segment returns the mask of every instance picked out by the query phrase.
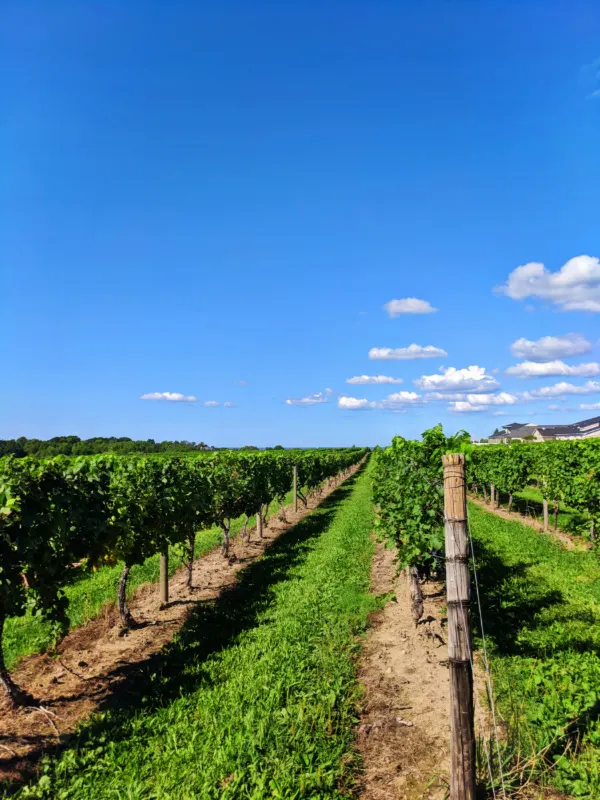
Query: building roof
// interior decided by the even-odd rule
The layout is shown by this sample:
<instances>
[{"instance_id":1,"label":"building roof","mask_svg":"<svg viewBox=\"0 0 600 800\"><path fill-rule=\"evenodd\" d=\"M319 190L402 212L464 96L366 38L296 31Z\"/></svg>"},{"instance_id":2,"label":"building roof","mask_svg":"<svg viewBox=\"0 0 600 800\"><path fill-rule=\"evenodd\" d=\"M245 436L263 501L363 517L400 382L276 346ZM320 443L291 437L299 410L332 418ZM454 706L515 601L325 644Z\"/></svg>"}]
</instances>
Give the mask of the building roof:
<instances>
[{"instance_id":1,"label":"building roof","mask_svg":"<svg viewBox=\"0 0 600 800\"><path fill-rule=\"evenodd\" d=\"M538 430L542 437L551 437L566 436L579 437L585 435L589 431L600 427L600 416L598 416L570 424L562 425L539 425L535 423L513 423L503 426L499 433L492 434L489 438L506 438L506 436L513 438L522 438Z\"/></svg>"}]
</instances>

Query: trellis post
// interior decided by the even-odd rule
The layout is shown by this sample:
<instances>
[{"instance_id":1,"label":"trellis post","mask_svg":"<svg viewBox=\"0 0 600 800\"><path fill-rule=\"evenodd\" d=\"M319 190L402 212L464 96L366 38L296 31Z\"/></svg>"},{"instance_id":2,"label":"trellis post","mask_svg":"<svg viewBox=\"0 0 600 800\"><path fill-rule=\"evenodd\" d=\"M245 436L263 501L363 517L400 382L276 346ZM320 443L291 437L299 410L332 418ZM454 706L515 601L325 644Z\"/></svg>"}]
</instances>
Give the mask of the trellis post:
<instances>
[{"instance_id":1,"label":"trellis post","mask_svg":"<svg viewBox=\"0 0 600 800\"><path fill-rule=\"evenodd\" d=\"M472 642L469 612L470 592L470 582L468 560L469 552L467 525L465 465L464 454L448 454L443 456L444 480L445 540L450 687L451 757L450 800L475 800L475 771L476 767L474 723L472 656Z\"/></svg>"}]
</instances>

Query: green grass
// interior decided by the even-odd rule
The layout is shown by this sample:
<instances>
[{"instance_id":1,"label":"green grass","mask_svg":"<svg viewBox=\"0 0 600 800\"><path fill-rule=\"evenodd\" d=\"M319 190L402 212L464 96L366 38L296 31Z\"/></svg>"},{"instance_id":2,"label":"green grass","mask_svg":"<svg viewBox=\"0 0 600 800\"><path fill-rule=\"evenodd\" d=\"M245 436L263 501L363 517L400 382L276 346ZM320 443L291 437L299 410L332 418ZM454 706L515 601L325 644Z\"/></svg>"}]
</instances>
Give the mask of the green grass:
<instances>
[{"instance_id":1,"label":"green grass","mask_svg":"<svg viewBox=\"0 0 600 800\"><path fill-rule=\"evenodd\" d=\"M355 674L355 656L367 617L377 601L368 593L373 546L370 534L373 518L370 476L364 473L348 481L302 521L280 536L258 561L238 574L239 582L214 602L199 603L171 646L137 671L127 683L127 693L87 724L58 760L47 760L38 783L19 792L18 797L87 800L94 798L205 800L262 800L266 798L344 798L354 779L353 729L359 692Z\"/></svg>"},{"instance_id":2,"label":"green grass","mask_svg":"<svg viewBox=\"0 0 600 800\"><path fill-rule=\"evenodd\" d=\"M539 522L543 522L543 497L541 491L533 486L528 486L524 490L514 493L513 510L518 511L523 515L536 518ZM558 529L576 535L588 536L590 523L588 518L576 510L564 505L559 505L558 524ZM554 528L555 522L553 502L549 502L549 521L550 529ZM508 502L508 496L502 495L501 499L506 506Z\"/></svg>"},{"instance_id":3,"label":"green grass","mask_svg":"<svg viewBox=\"0 0 600 800\"><path fill-rule=\"evenodd\" d=\"M469 512L477 559L484 619L492 656L492 670L499 709L507 725L506 749L512 764L545 750L545 758L537 761L537 778L570 795L578 797L600 797L600 563L594 551L566 551L555 541L518 522L508 521L470 503Z\"/></svg>"},{"instance_id":4,"label":"green grass","mask_svg":"<svg viewBox=\"0 0 600 800\"><path fill-rule=\"evenodd\" d=\"M71 629L80 626L99 615L107 603L115 604L118 584L123 563L111 567L104 567L95 573L83 573L77 581L65 587L65 594L69 601L68 615ZM9 618L5 624L3 642L4 655L7 666L10 670L23 657L44 651L55 645L56 640L53 626L38 616L28 613L24 616ZM132 567L128 581L128 597L132 596L136 589L143 584L159 582L159 555L155 554L143 563ZM214 527L198 533L196 543L196 558L205 555L223 542L220 528ZM173 574L181 564L181 558L170 547L169 574ZM232 521L231 530L232 538L241 532L244 517ZM269 514L273 515L280 509L276 502L270 505ZM291 491L284 500L286 504L291 502L293 496Z\"/></svg>"}]
</instances>

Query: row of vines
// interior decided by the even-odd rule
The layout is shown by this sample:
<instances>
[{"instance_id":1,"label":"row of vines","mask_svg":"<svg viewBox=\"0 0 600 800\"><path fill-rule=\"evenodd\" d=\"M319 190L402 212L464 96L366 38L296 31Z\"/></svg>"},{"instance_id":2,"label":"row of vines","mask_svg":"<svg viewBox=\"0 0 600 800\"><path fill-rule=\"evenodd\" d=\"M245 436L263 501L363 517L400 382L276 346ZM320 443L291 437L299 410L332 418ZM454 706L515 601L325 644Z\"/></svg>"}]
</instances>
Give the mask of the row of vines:
<instances>
[{"instance_id":1,"label":"row of vines","mask_svg":"<svg viewBox=\"0 0 600 800\"><path fill-rule=\"evenodd\" d=\"M423 433L422 441L411 441L397 435L388 448L374 450L373 482L374 500L377 511L376 526L380 535L397 548L399 566L406 569L410 578L413 616L417 622L424 611L419 579L438 571L443 557L444 533L444 502L442 457L445 453L470 451L470 435L463 430L451 437L446 437L439 425Z\"/></svg>"},{"instance_id":2,"label":"row of vines","mask_svg":"<svg viewBox=\"0 0 600 800\"><path fill-rule=\"evenodd\" d=\"M28 703L32 700L15 684L5 666L2 649L2 633L7 617L24 615L28 609L51 621L62 636L68 627L67 602L63 589L77 574L109 564L124 563L118 593L119 610L124 626L135 625L126 602L127 577L131 567L174 544L187 548L190 581L196 531L216 525L223 531L223 556L228 555L231 520L256 514L261 522L271 501L281 502L292 487L294 467L297 473L298 496L306 505L306 493L319 487L325 480L350 469L366 455L362 449L345 450L244 453L220 452L214 455L171 457L102 455L74 457L61 456L44 460L0 458L0 684L12 703Z\"/></svg>"},{"instance_id":3,"label":"row of vines","mask_svg":"<svg viewBox=\"0 0 600 800\"><path fill-rule=\"evenodd\" d=\"M555 519L562 505L578 511L586 522L592 540L600 524L600 438L584 441L556 441L541 443L514 442L509 445L491 445L474 448L469 458L468 480L473 489L483 491L487 501L488 488L494 499L499 500L500 492L508 496L508 510L512 507L514 494L534 484L543 496L547 522L548 503L553 503Z\"/></svg>"}]
</instances>

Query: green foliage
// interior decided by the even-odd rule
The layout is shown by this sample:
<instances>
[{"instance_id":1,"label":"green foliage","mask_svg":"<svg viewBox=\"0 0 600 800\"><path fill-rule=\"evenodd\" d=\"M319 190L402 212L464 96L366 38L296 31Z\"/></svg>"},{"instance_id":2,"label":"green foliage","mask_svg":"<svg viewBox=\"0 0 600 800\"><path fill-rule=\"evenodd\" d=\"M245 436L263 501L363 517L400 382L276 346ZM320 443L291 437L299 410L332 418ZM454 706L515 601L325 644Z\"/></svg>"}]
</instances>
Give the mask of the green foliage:
<instances>
[{"instance_id":1,"label":"green foliage","mask_svg":"<svg viewBox=\"0 0 600 800\"><path fill-rule=\"evenodd\" d=\"M503 492L510 493L522 491L528 484L535 482L545 499L568 506L586 516L588 527L593 523L597 530L600 525L600 439L556 441L540 443L523 443L515 442L508 445L492 445L476 448L470 460L468 474L468 483L478 486L493 484Z\"/></svg>"},{"instance_id":2,"label":"green foliage","mask_svg":"<svg viewBox=\"0 0 600 800\"><path fill-rule=\"evenodd\" d=\"M128 566L142 563L155 553L184 540L189 534L217 523L228 533L232 518L253 513L272 499L282 500L292 484L292 464L307 461L305 480L311 481L315 474L334 474L359 461L366 451L342 450L314 454L295 451L280 453L233 453L225 451L200 457L135 456L129 457L109 455L70 458L61 456L48 460L0 458L0 641L5 618L23 616L29 608L67 630L67 599L63 589L72 579L75 564L83 561L88 568L122 561Z\"/></svg>"},{"instance_id":3,"label":"green foliage","mask_svg":"<svg viewBox=\"0 0 600 800\"><path fill-rule=\"evenodd\" d=\"M441 424L424 432L421 442L407 440L399 436L394 438L391 446L385 449L376 449L373 456L374 501L378 509L377 528L381 535L398 546L400 566L413 566L429 568L435 558L443 549L443 475L442 454L453 452L471 452L469 435L464 430L451 437L445 437Z\"/></svg>"},{"instance_id":4,"label":"green foliage","mask_svg":"<svg viewBox=\"0 0 600 800\"><path fill-rule=\"evenodd\" d=\"M354 788L353 730L359 693L355 673L356 637L364 628L375 601L369 593L370 569L373 546L370 535L373 515L369 479L365 475L339 489L309 516L277 540L258 562L239 573L237 585L213 604L199 604L171 646L138 674L128 696L130 704L117 705L88 723L60 756L45 761L40 780L16 794L17 798L84 800L101 797L154 798L204 798L211 800L282 798L315 798L341 800Z\"/></svg>"}]
</instances>

